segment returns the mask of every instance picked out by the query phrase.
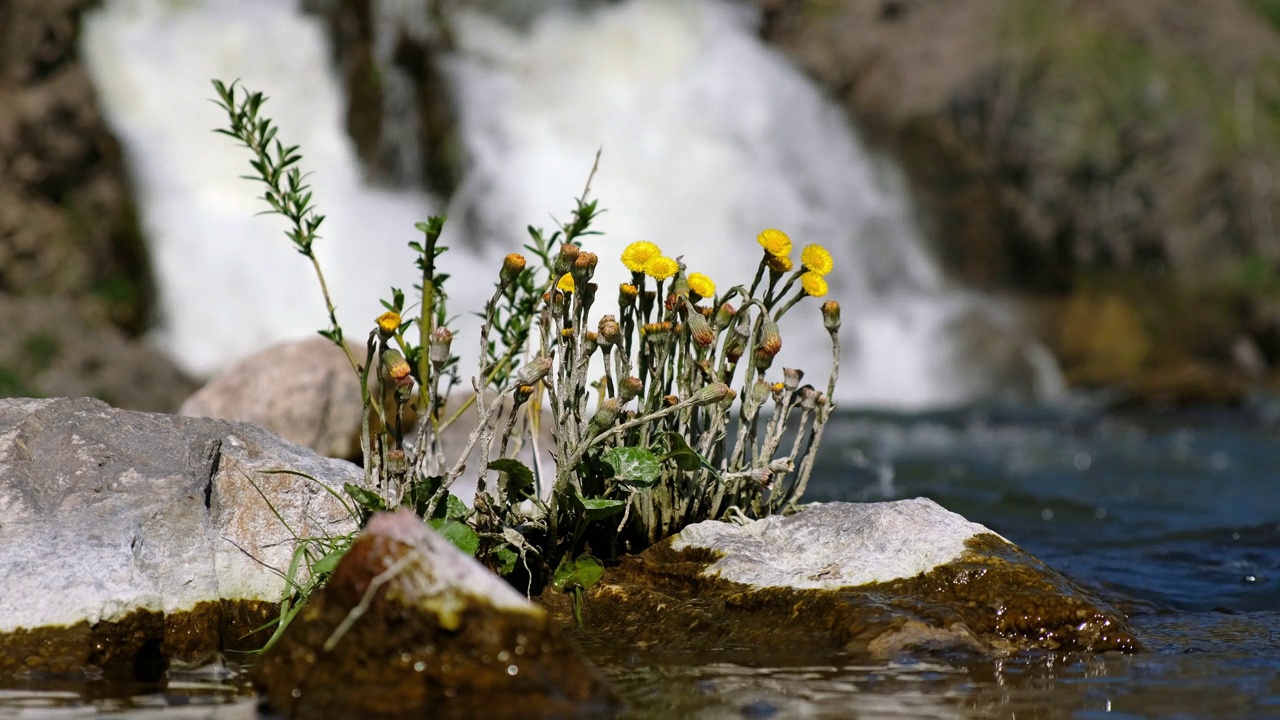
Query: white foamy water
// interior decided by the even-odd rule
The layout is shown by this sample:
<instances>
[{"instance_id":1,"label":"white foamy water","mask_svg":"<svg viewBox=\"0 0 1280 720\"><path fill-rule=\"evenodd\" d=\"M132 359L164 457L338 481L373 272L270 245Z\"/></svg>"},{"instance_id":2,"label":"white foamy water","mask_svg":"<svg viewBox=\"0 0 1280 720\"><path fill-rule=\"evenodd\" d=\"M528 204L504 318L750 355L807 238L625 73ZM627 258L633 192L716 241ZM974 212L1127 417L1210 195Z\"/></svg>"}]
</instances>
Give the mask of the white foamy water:
<instances>
[{"instance_id":1,"label":"white foamy water","mask_svg":"<svg viewBox=\"0 0 1280 720\"><path fill-rule=\"evenodd\" d=\"M960 403L999 386L1002 369L977 366L957 341L959 318L977 313L996 330L1011 324L994 304L948 287L923 247L896 171L867 153L837 107L756 36L751 10L708 0L632 0L582 14L552 8L520 30L478 13L462 13L455 19L459 50L447 60L470 166L447 211L455 218L445 236L456 249L444 257L458 313L477 307L501 256L525 242L525 225L552 226L551 215L564 219L581 189L597 147L605 152L592 192L608 210L597 226L607 234L585 242L602 257L601 296L625 277L616 256L632 240L649 239L725 287L750 281L761 253L754 236L765 226L785 229L799 246L824 243L838 260L830 287L844 308L842 398L850 404L914 408ZM423 194L377 192L364 186L351 142L342 131L342 99L319 21L300 15L294 0L210 0L175 3L110 0L86 22L85 52L109 116L127 146L158 273L164 319L156 340L189 368L204 373L271 340L313 332L325 319L310 270L281 234L282 220L252 216L262 208L253 185L237 178L247 170L246 152L209 130L225 122L210 98L209 78L238 78L273 97L268 107L288 142L300 144L328 222L318 250L349 335L359 338L390 283L408 288L413 278L405 245L434 203ZM815 384L824 384L830 350L812 298L787 315L781 364L804 367ZM418 3L383 1L378 48Z\"/></svg>"}]
</instances>

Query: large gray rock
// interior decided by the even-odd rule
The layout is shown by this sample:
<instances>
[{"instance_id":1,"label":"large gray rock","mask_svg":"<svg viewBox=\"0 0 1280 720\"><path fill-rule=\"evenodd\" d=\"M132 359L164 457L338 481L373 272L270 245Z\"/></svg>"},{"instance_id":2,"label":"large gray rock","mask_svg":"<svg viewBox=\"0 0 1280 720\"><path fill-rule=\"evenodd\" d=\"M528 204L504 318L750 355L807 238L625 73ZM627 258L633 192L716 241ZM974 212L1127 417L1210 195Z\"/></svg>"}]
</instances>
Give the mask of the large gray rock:
<instances>
[{"instance_id":1,"label":"large gray rock","mask_svg":"<svg viewBox=\"0 0 1280 720\"><path fill-rule=\"evenodd\" d=\"M244 635L273 616L286 588L283 577L299 539L352 533L357 525L342 504L321 484L340 493L343 482L361 482L363 472L349 463L323 458L250 424L116 410L95 399L0 400L0 578L4 611L0 615L0 676L21 671L69 672L85 666L131 668L139 662L138 652L150 653L155 661L205 661L219 650L263 644L264 636L244 640ZM310 474L315 481L276 471Z\"/></svg>"},{"instance_id":2,"label":"large gray rock","mask_svg":"<svg viewBox=\"0 0 1280 720\"><path fill-rule=\"evenodd\" d=\"M583 607L587 627L621 644L660 644L667 649L698 651L737 646L809 648L816 657L824 652L889 656L904 652L944 650L990 654L1030 648L1133 651L1142 648L1122 614L998 535L926 499L867 504L835 503L812 506L790 517L775 516L738 526L720 522L702 522L622 563L587 593ZM542 600L566 622L572 622L568 601L555 593L544 593Z\"/></svg>"},{"instance_id":3,"label":"large gray rock","mask_svg":"<svg viewBox=\"0 0 1280 720\"><path fill-rule=\"evenodd\" d=\"M279 343L243 359L221 372L183 403L178 413L189 416L215 418L255 423L328 457L355 458L360 454L359 437L362 420L362 405L358 379L343 352L326 339L316 338Z\"/></svg>"}]
</instances>

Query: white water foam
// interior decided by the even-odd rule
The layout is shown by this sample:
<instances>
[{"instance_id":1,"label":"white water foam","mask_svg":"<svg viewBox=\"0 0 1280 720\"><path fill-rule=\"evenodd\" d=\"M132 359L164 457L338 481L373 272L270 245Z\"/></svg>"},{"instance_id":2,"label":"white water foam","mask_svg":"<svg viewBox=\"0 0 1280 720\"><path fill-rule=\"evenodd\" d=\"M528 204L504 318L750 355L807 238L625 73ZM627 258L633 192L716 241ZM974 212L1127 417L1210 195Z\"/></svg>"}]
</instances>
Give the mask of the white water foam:
<instances>
[{"instance_id":1,"label":"white water foam","mask_svg":"<svg viewBox=\"0 0 1280 720\"><path fill-rule=\"evenodd\" d=\"M783 227L799 245L821 242L837 257L831 293L844 307L842 397L847 404L908 409L965 402L992 384L970 378L994 373L958 356L955 327L966 313L980 312L998 326L1008 321L992 303L949 288L919 239L898 174L864 149L838 108L754 34L755 15L746 8L707 0L631 0L583 14L552 8L521 31L474 12L455 18L460 49L448 62L470 166L450 208L448 268L457 312L479 306L500 257L524 242L526 224L552 226L550 214L565 218L600 146L605 152L592 192L608 210L598 225L608 235L587 241L602 257L602 289L624 278L614 258L633 239L651 239L724 287L750 280L761 252L753 239L762 227ZM342 127L341 94L319 20L301 15L295 0L196 0L181 3L109 0L85 22L84 51L110 120L127 147L160 285L162 324L156 340L190 370L203 374L274 340L307 334L323 324L323 311L310 269L281 234L283 220L253 216L264 208L252 184L237 177L247 170L247 152L209 130L226 122L210 98L209 78L238 78L273 98L267 106L288 142L301 144L320 208L330 216L318 248L343 322L358 341L390 284L408 288L414 279L405 244L434 203L424 193L375 191L362 184L356 154ZM813 383L824 386L829 352L814 300L807 300L787 316L781 364L805 367ZM417 4L383 0L379 32L393 32L395 15Z\"/></svg>"}]
</instances>

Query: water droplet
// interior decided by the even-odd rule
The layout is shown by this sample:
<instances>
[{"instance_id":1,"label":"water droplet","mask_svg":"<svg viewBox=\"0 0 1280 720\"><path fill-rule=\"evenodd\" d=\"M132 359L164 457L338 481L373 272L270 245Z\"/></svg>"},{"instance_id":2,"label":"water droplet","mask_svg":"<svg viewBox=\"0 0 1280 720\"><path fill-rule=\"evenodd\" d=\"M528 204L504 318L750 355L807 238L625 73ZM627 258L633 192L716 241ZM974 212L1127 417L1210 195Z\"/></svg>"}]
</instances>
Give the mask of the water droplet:
<instances>
[{"instance_id":1,"label":"water droplet","mask_svg":"<svg viewBox=\"0 0 1280 720\"><path fill-rule=\"evenodd\" d=\"M1074 456L1073 463L1077 470L1082 471L1082 472L1089 469L1092 463L1092 458L1087 452L1079 452Z\"/></svg>"},{"instance_id":2,"label":"water droplet","mask_svg":"<svg viewBox=\"0 0 1280 720\"><path fill-rule=\"evenodd\" d=\"M1105 507L1100 507L1095 509L1095 516L1099 519L1103 519L1107 517L1108 512Z\"/></svg>"},{"instance_id":3,"label":"water droplet","mask_svg":"<svg viewBox=\"0 0 1280 720\"><path fill-rule=\"evenodd\" d=\"M513 664L507 667L507 674L510 676L515 676L518 672L518 667Z\"/></svg>"},{"instance_id":4,"label":"water droplet","mask_svg":"<svg viewBox=\"0 0 1280 720\"><path fill-rule=\"evenodd\" d=\"M423 672L426 666L425 662L419 661L414 664L414 668L415 672Z\"/></svg>"},{"instance_id":5,"label":"water droplet","mask_svg":"<svg viewBox=\"0 0 1280 720\"><path fill-rule=\"evenodd\" d=\"M497 657L500 662L507 662L510 658L510 653L504 650L498 653Z\"/></svg>"},{"instance_id":6,"label":"water droplet","mask_svg":"<svg viewBox=\"0 0 1280 720\"><path fill-rule=\"evenodd\" d=\"M1054 516L1054 512L1048 508L1044 508L1040 514L1043 520L1048 521L1052 520Z\"/></svg>"},{"instance_id":7,"label":"water droplet","mask_svg":"<svg viewBox=\"0 0 1280 720\"><path fill-rule=\"evenodd\" d=\"M301 697L302 692L299 688L295 688L291 690L291 696L296 699Z\"/></svg>"},{"instance_id":8,"label":"water droplet","mask_svg":"<svg viewBox=\"0 0 1280 720\"><path fill-rule=\"evenodd\" d=\"M1242 577L1242 582L1247 583L1252 583L1257 582L1258 578L1254 575L1250 574Z\"/></svg>"}]
</instances>

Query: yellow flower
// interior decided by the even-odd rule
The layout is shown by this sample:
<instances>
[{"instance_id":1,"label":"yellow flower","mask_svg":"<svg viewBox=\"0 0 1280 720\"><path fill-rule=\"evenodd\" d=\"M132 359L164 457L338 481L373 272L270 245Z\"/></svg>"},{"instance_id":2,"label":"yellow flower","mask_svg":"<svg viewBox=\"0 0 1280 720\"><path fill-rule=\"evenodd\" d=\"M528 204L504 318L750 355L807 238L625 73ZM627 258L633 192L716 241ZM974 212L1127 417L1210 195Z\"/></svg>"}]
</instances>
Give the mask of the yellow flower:
<instances>
[{"instance_id":1,"label":"yellow flower","mask_svg":"<svg viewBox=\"0 0 1280 720\"><path fill-rule=\"evenodd\" d=\"M663 256L659 255L650 259L643 265L643 272L656 280L661 281L669 278L675 275L679 270L679 265L676 260Z\"/></svg>"},{"instance_id":2,"label":"yellow flower","mask_svg":"<svg viewBox=\"0 0 1280 720\"><path fill-rule=\"evenodd\" d=\"M625 248L622 257L622 262L630 271L638 273L643 272L645 264L652 259L661 255L661 251L657 245L647 241L638 241L632 243Z\"/></svg>"},{"instance_id":3,"label":"yellow flower","mask_svg":"<svg viewBox=\"0 0 1280 720\"><path fill-rule=\"evenodd\" d=\"M715 283L708 277L701 273L692 273L687 277L688 284L691 291L704 298L714 298L716 289Z\"/></svg>"},{"instance_id":4,"label":"yellow flower","mask_svg":"<svg viewBox=\"0 0 1280 720\"><path fill-rule=\"evenodd\" d=\"M804 291L809 295L813 297L824 297L829 291L828 285L824 278L817 274L810 272L801 276L801 284Z\"/></svg>"},{"instance_id":5,"label":"yellow flower","mask_svg":"<svg viewBox=\"0 0 1280 720\"><path fill-rule=\"evenodd\" d=\"M771 271L779 274L788 272L792 270L793 265L788 257L775 255L769 255L767 261L767 265Z\"/></svg>"},{"instance_id":6,"label":"yellow flower","mask_svg":"<svg viewBox=\"0 0 1280 720\"><path fill-rule=\"evenodd\" d=\"M397 313L393 311L387 311L376 317L376 322L383 335L388 337L396 331L401 326L401 316Z\"/></svg>"},{"instance_id":7,"label":"yellow flower","mask_svg":"<svg viewBox=\"0 0 1280 720\"><path fill-rule=\"evenodd\" d=\"M567 273L561 277L557 283L556 288L565 293L570 293L574 292L575 286L573 278L571 274Z\"/></svg>"},{"instance_id":8,"label":"yellow flower","mask_svg":"<svg viewBox=\"0 0 1280 720\"><path fill-rule=\"evenodd\" d=\"M810 271L820 276L826 276L833 268L833 260L831 255L824 247L815 244L805 245L801 255L802 265Z\"/></svg>"},{"instance_id":9,"label":"yellow flower","mask_svg":"<svg viewBox=\"0 0 1280 720\"><path fill-rule=\"evenodd\" d=\"M790 238L783 232L773 228L764 230L759 234L757 239L760 245L769 253L774 256L784 257L789 255L792 245Z\"/></svg>"}]
</instances>

